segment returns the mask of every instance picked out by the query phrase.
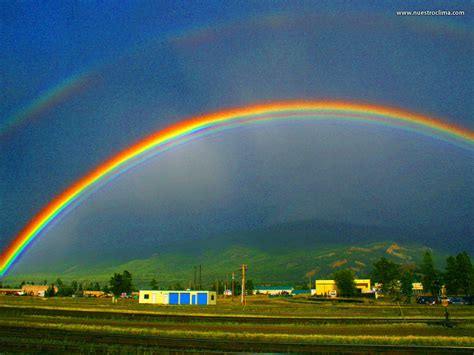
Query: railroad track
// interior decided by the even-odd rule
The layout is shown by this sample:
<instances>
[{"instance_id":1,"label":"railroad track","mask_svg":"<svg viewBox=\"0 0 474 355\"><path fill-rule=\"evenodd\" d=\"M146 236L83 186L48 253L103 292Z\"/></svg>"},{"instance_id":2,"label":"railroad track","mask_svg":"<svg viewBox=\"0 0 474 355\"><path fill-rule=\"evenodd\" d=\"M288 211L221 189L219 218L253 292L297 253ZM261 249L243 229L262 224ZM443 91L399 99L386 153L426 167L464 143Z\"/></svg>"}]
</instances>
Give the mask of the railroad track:
<instances>
[{"instance_id":1,"label":"railroad track","mask_svg":"<svg viewBox=\"0 0 474 355\"><path fill-rule=\"evenodd\" d=\"M389 354L416 353L445 354L449 353L464 354L470 354L474 353L474 347L415 346L375 345L353 344L318 344L295 342L274 342L246 340L198 339L192 338L134 335L130 334L122 335L107 333L74 331L51 329L43 329L38 327L10 326L0 325L0 352L14 352L65 352L82 351L90 344L94 345L96 350L102 349L106 351L108 346L122 346L124 350L136 347L142 349L157 350L161 349L185 351L211 351L280 352L333 352L359 354L374 353ZM22 340L28 338L28 342Z\"/></svg>"},{"instance_id":2,"label":"railroad track","mask_svg":"<svg viewBox=\"0 0 474 355\"><path fill-rule=\"evenodd\" d=\"M56 309L35 307L18 307L0 306L0 315L12 315L16 316L27 315L60 316L66 317L83 318L120 319L135 320L139 321L143 320L177 322L208 322L231 323L275 324L365 324L369 323L374 324L412 323L433 324L444 324L445 318L386 318L382 317L358 318L345 317L337 318L313 317L278 317L244 316L198 315L151 313L136 313L108 311ZM474 323L474 318L458 319L454 318L449 321L453 324L470 323Z\"/></svg>"}]
</instances>

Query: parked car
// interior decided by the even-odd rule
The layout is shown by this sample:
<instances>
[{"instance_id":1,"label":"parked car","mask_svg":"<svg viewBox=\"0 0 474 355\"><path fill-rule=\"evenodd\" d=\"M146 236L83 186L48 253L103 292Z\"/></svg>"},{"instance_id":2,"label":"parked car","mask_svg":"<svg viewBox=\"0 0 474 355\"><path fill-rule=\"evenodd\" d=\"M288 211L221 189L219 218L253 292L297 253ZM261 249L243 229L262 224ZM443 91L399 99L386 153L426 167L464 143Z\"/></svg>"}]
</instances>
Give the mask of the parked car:
<instances>
[{"instance_id":1,"label":"parked car","mask_svg":"<svg viewBox=\"0 0 474 355\"><path fill-rule=\"evenodd\" d=\"M464 299L460 297L449 297L448 300L449 304L456 305L464 305L465 303Z\"/></svg>"},{"instance_id":2,"label":"parked car","mask_svg":"<svg viewBox=\"0 0 474 355\"><path fill-rule=\"evenodd\" d=\"M464 298L463 296L464 304L469 305L473 305L474 303L474 296L465 296Z\"/></svg>"},{"instance_id":3,"label":"parked car","mask_svg":"<svg viewBox=\"0 0 474 355\"><path fill-rule=\"evenodd\" d=\"M435 304L440 301L437 299L440 297L426 296L421 296L417 297L417 303L422 304L434 305Z\"/></svg>"}]
</instances>

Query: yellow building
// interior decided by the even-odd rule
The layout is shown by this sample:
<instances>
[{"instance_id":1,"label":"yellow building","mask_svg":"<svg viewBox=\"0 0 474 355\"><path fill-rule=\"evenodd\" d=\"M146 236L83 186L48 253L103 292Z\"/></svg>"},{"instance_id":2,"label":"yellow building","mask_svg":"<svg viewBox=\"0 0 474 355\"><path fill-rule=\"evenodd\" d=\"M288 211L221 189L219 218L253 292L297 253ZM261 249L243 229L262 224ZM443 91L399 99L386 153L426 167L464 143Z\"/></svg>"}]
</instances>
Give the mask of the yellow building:
<instances>
[{"instance_id":1,"label":"yellow building","mask_svg":"<svg viewBox=\"0 0 474 355\"><path fill-rule=\"evenodd\" d=\"M319 296L328 296L331 292L332 291L337 289L336 285L334 280L316 280L315 283L316 295Z\"/></svg>"},{"instance_id":2,"label":"yellow building","mask_svg":"<svg viewBox=\"0 0 474 355\"><path fill-rule=\"evenodd\" d=\"M215 305L217 297L216 296L216 292L208 291L169 291L147 290L140 290L139 295L139 303L158 304L183 305Z\"/></svg>"},{"instance_id":3,"label":"yellow building","mask_svg":"<svg viewBox=\"0 0 474 355\"><path fill-rule=\"evenodd\" d=\"M328 296L335 293L334 292L338 293L336 284L334 280L315 280L316 296ZM356 279L354 280L356 287L360 293L371 293L371 283L370 279Z\"/></svg>"},{"instance_id":4,"label":"yellow building","mask_svg":"<svg viewBox=\"0 0 474 355\"><path fill-rule=\"evenodd\" d=\"M83 296L90 297L94 297L98 298L105 297L108 295L105 292L101 291L91 291L87 290L82 292Z\"/></svg>"},{"instance_id":5,"label":"yellow building","mask_svg":"<svg viewBox=\"0 0 474 355\"><path fill-rule=\"evenodd\" d=\"M416 283L412 283L412 289L415 294L422 294L423 292L423 287L422 283L418 282L414 282Z\"/></svg>"},{"instance_id":6,"label":"yellow building","mask_svg":"<svg viewBox=\"0 0 474 355\"><path fill-rule=\"evenodd\" d=\"M358 289L360 293L369 293L372 291L371 288L371 280L369 279L355 279L356 288Z\"/></svg>"},{"instance_id":7,"label":"yellow building","mask_svg":"<svg viewBox=\"0 0 474 355\"><path fill-rule=\"evenodd\" d=\"M22 286L21 292L26 295L44 297L46 292L50 286L48 285L32 285L26 284ZM58 287L54 286L54 292L57 293L58 291Z\"/></svg>"}]
</instances>

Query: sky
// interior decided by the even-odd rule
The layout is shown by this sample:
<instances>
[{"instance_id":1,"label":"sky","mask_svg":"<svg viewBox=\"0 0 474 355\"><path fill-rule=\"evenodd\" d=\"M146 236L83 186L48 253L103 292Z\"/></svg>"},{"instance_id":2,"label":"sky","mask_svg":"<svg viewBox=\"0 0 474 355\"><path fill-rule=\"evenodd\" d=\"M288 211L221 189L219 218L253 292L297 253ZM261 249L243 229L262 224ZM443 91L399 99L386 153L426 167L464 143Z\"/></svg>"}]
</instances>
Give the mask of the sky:
<instances>
[{"instance_id":1,"label":"sky","mask_svg":"<svg viewBox=\"0 0 474 355\"><path fill-rule=\"evenodd\" d=\"M232 107L283 100L337 100L385 105L415 112L474 130L474 93L472 1L424 3L357 1L316 2L312 1L122 1L118 2L4 1L0 3L1 67L0 137L0 249L5 248L34 216L55 196L99 164L144 137L172 123L187 118ZM199 238L295 221L316 219L382 226L425 227L440 231L440 236L462 251L462 242L474 237L474 150L410 132L364 124L332 123L277 123L229 131L196 140L143 163L102 188L44 231L19 261L19 267L29 271L44 262L45 254L59 261L79 252L96 257L126 255L139 256L169 240ZM399 10L463 10L465 16L395 16ZM130 245L136 246L136 253L130 252Z\"/></svg>"}]
</instances>

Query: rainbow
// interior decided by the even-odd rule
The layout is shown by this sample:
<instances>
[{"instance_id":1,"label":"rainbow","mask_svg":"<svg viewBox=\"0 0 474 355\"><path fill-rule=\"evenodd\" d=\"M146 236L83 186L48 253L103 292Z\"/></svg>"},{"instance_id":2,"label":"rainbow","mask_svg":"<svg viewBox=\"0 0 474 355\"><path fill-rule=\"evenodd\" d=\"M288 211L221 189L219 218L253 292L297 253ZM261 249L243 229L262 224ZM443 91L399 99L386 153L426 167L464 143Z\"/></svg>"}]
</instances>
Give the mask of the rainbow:
<instances>
[{"instance_id":1,"label":"rainbow","mask_svg":"<svg viewBox=\"0 0 474 355\"><path fill-rule=\"evenodd\" d=\"M214 113L193 118L176 123L147 137L116 155L96 168L73 184L44 207L22 230L0 256L0 276L4 276L13 264L31 243L47 227L84 198L107 182L150 157L195 138L229 129L246 125L282 120L290 121L301 120L325 120L352 121L377 124L413 131L447 141L474 150L474 132L464 128L422 115L388 107L356 103L329 101L291 101L249 106Z\"/></svg>"},{"instance_id":2,"label":"rainbow","mask_svg":"<svg viewBox=\"0 0 474 355\"><path fill-rule=\"evenodd\" d=\"M25 124L29 121L40 115L49 109L64 101L86 87L91 80L91 73L85 72L81 72L67 78L58 84L47 90L29 104L6 119L2 126L0 126L0 138L17 128Z\"/></svg>"},{"instance_id":3,"label":"rainbow","mask_svg":"<svg viewBox=\"0 0 474 355\"><path fill-rule=\"evenodd\" d=\"M276 12L268 15L254 17L244 20L236 20L216 26L204 25L200 27L192 27L172 33L162 35L129 49L123 54L110 63L97 63L66 78L54 86L41 93L40 95L23 107L14 112L0 123L0 139L53 108L87 87L95 75L105 69L115 65L121 60L134 54L143 52L144 48L164 42L168 42L177 48L184 48L188 47L192 49L202 43L210 41L224 34L236 33L250 27L255 31L260 31L265 29L287 25L296 26L304 26L309 20L321 23L331 24L341 15L332 13L314 15L302 14L292 16L280 12ZM473 33L471 29L453 22L427 21L412 21L406 17L406 24L415 31L438 35L450 34L459 37L472 37ZM394 21L392 17L380 15L372 19L370 23L382 26ZM355 11L345 21L349 20L359 24L360 20Z\"/></svg>"}]
</instances>

